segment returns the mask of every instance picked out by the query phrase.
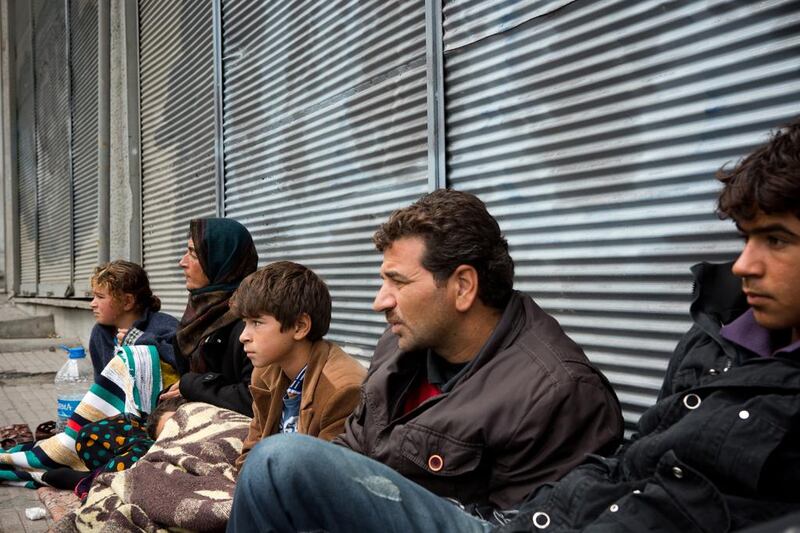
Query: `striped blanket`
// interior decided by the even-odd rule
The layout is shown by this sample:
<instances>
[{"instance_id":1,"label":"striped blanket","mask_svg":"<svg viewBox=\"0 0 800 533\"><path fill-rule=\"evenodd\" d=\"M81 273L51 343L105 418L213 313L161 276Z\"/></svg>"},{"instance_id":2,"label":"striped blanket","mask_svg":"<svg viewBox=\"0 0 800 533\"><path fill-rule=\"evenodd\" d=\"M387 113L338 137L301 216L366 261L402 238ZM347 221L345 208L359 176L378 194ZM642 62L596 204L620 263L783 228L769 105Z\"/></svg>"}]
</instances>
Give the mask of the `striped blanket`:
<instances>
[{"instance_id":1,"label":"striped blanket","mask_svg":"<svg viewBox=\"0 0 800 533\"><path fill-rule=\"evenodd\" d=\"M63 467L86 471L86 467L78 456L75 449L75 438L83 425L122 413L130 413L145 417L155 406L163 384L159 356L154 345L118 346L115 356L103 370L99 379L94 383L76 408L64 431L34 444L20 445L0 453L0 483L35 488L44 484L42 474L48 470Z\"/></svg>"},{"instance_id":2,"label":"striped blanket","mask_svg":"<svg viewBox=\"0 0 800 533\"><path fill-rule=\"evenodd\" d=\"M180 407L172 418L168 420L154 445L134 466L123 471L102 473L95 480L84 504L54 525L52 530L60 533L80 533L109 532L224 531L231 510L235 486L234 464L241 452L251 419L238 413L203 403L189 403Z\"/></svg>"}]
</instances>

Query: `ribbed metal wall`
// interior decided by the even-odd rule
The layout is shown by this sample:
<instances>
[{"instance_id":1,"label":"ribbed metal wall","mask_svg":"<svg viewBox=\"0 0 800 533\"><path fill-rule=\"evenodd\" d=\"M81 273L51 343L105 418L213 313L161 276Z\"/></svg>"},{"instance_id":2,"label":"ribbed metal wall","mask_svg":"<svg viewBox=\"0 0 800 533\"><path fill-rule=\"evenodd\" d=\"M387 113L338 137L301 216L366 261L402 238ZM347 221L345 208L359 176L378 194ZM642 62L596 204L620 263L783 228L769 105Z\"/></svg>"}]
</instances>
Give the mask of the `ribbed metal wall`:
<instances>
[{"instance_id":1,"label":"ribbed metal wall","mask_svg":"<svg viewBox=\"0 0 800 533\"><path fill-rule=\"evenodd\" d=\"M141 0L139 4L140 60L141 171L143 191L142 221L144 266L150 276L154 292L161 298L165 310L179 315L185 307L187 296L178 262L186 247L190 218L214 216L216 208L214 150L214 101L212 12L210 0Z\"/></svg>"},{"instance_id":2,"label":"ribbed metal wall","mask_svg":"<svg viewBox=\"0 0 800 533\"><path fill-rule=\"evenodd\" d=\"M24 294L36 293L38 273L36 155L33 62L33 31L30 4L20 3L15 8L16 85L17 141L17 169L19 188L19 209L20 215L19 226L20 248L20 291Z\"/></svg>"},{"instance_id":3,"label":"ribbed metal wall","mask_svg":"<svg viewBox=\"0 0 800 533\"><path fill-rule=\"evenodd\" d=\"M38 196L39 280L39 293L46 296L66 296L72 280L71 201L69 122L70 118L67 58L66 11L63 1L55 8L51 0L33 0L34 25L34 42L35 98Z\"/></svg>"},{"instance_id":4,"label":"ribbed metal wall","mask_svg":"<svg viewBox=\"0 0 800 533\"><path fill-rule=\"evenodd\" d=\"M98 0L70 0L70 54L72 109L72 163L74 195L74 217L73 221L74 243L74 273L73 280L76 296L87 296L90 292L90 277L98 261L98 218L97 214L98 158L98 18Z\"/></svg>"},{"instance_id":5,"label":"ribbed metal wall","mask_svg":"<svg viewBox=\"0 0 800 533\"><path fill-rule=\"evenodd\" d=\"M379 256L371 246L371 234L393 209L408 204L427 190L427 171L425 36L424 1L405 0L396 2L362 1L267 2L234 0L223 2L225 214L243 222L255 236L262 264L278 260L294 260L316 270L329 284L333 298L333 320L329 337L356 355L368 355L384 328L383 318L370 310L378 285Z\"/></svg>"},{"instance_id":6,"label":"ribbed metal wall","mask_svg":"<svg viewBox=\"0 0 800 533\"><path fill-rule=\"evenodd\" d=\"M442 11L442 25L445 38L445 51L466 46L482 39L514 28L525 22L554 11L570 3L575 0L452 0L443 2Z\"/></svg>"},{"instance_id":7,"label":"ribbed metal wall","mask_svg":"<svg viewBox=\"0 0 800 533\"><path fill-rule=\"evenodd\" d=\"M630 424L653 403L675 343L689 325L690 265L701 260L728 260L742 247L731 224L714 218L715 171L766 140L766 132L800 113L800 1L734 2L599 1L570 3L500 33L468 43L458 23L462 3L445 2L445 73L449 184L481 195L509 238L517 267L517 285L550 311L614 383ZM504 29L498 17L512 2L502 2L470 24Z\"/></svg>"}]
</instances>

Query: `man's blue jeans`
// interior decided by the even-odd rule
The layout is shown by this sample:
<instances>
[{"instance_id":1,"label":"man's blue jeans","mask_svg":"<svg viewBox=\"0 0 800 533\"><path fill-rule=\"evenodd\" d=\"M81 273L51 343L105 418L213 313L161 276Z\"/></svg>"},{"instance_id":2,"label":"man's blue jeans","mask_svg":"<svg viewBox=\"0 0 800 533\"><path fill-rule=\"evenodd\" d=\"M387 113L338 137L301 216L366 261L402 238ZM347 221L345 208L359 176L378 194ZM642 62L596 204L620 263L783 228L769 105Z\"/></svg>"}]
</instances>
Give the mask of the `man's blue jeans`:
<instances>
[{"instance_id":1,"label":"man's blue jeans","mask_svg":"<svg viewBox=\"0 0 800 533\"><path fill-rule=\"evenodd\" d=\"M270 436L251 449L238 479L227 532L381 532L424 532L483 533L491 529L490 524L469 515L453 503L408 480L387 466L337 445L299 434Z\"/></svg>"}]
</instances>

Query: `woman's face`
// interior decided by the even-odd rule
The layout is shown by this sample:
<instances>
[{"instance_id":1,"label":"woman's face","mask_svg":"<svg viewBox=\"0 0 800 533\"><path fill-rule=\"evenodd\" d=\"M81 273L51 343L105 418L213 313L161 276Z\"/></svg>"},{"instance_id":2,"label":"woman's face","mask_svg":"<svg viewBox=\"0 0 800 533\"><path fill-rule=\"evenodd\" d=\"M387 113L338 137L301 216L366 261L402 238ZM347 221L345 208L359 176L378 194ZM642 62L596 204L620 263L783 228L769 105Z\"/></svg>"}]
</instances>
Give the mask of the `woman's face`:
<instances>
[{"instance_id":1,"label":"woman's face","mask_svg":"<svg viewBox=\"0 0 800 533\"><path fill-rule=\"evenodd\" d=\"M100 285L93 285L93 298L90 305L95 318L96 322L102 325L117 326L117 321L124 313L124 305L115 298L107 287Z\"/></svg>"},{"instance_id":2,"label":"woman's face","mask_svg":"<svg viewBox=\"0 0 800 533\"><path fill-rule=\"evenodd\" d=\"M199 289L209 285L210 282L200 264L192 238L189 238L187 245L187 250L181 259L179 264L183 270L186 281L186 288L190 290L195 289Z\"/></svg>"}]
</instances>

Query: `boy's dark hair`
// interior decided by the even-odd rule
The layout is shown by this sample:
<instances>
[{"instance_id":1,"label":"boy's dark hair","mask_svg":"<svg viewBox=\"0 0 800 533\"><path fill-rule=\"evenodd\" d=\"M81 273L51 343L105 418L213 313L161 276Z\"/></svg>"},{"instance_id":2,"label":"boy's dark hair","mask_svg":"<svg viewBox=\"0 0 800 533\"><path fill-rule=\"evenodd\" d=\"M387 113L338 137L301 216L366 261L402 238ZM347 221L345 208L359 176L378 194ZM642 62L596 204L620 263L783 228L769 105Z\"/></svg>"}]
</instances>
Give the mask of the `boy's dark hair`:
<instances>
[{"instance_id":1,"label":"boy's dark hair","mask_svg":"<svg viewBox=\"0 0 800 533\"><path fill-rule=\"evenodd\" d=\"M165 413L170 412L175 412L182 405L188 403L188 400L182 397L173 397L159 402L154 410L147 416L146 427L149 438L155 440L157 436L155 434L158 422Z\"/></svg>"},{"instance_id":2,"label":"boy's dark hair","mask_svg":"<svg viewBox=\"0 0 800 533\"><path fill-rule=\"evenodd\" d=\"M753 220L759 211L768 214L776 214L791 213L800 219L800 120L796 120L774 134L769 142L748 155L729 171L723 168L718 171L717 177L724 185L718 199L718 215L723 219L729 217L737 221Z\"/></svg>"},{"instance_id":3,"label":"boy's dark hair","mask_svg":"<svg viewBox=\"0 0 800 533\"><path fill-rule=\"evenodd\" d=\"M281 325L281 332L293 327L302 314L306 313L311 319L311 327L306 338L313 342L322 338L328 331L331 318L331 298L327 285L314 272L303 265L287 261L278 261L270 264L259 269L245 278L233 295L230 302L231 309L241 317L254 318L265 314L274 317Z\"/></svg>"},{"instance_id":4,"label":"boy's dark hair","mask_svg":"<svg viewBox=\"0 0 800 533\"><path fill-rule=\"evenodd\" d=\"M439 285L443 284L459 265L470 265L477 270L479 282L478 295L483 304L503 310L511 295L513 290L514 265L508 251L508 243L501 233L498 223L488 212L484 203L473 194L447 189L440 189L425 195L410 206L393 212L388 221L381 225L372 238L378 251L384 252L396 240L408 237L421 237L425 243L425 252L422 261L423 267L431 272Z\"/></svg>"}]
</instances>

